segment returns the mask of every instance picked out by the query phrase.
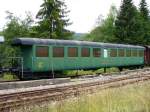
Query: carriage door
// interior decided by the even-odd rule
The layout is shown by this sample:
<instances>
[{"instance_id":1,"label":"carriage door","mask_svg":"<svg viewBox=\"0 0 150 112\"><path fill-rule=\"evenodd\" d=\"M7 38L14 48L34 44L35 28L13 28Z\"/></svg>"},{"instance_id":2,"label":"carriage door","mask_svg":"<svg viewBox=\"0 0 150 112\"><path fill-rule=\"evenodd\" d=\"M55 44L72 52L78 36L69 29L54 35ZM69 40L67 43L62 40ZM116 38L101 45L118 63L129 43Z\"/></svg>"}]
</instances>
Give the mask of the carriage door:
<instances>
[{"instance_id":1,"label":"carriage door","mask_svg":"<svg viewBox=\"0 0 150 112\"><path fill-rule=\"evenodd\" d=\"M47 72L49 68L49 46L36 46L35 49L35 56L33 66L34 71L37 72Z\"/></svg>"}]
</instances>

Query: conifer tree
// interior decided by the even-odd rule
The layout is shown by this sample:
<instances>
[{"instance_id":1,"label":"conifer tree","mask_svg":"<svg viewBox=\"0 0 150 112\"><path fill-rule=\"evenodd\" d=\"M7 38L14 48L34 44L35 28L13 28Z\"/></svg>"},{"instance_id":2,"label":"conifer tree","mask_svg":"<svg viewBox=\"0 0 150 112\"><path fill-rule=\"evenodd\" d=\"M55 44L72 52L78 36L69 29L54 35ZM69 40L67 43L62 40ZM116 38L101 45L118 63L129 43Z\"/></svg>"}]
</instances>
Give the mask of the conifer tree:
<instances>
[{"instance_id":1,"label":"conifer tree","mask_svg":"<svg viewBox=\"0 0 150 112\"><path fill-rule=\"evenodd\" d=\"M141 0L140 5L140 12L142 17L146 20L150 19L149 18L149 13L147 4L145 0Z\"/></svg>"},{"instance_id":2,"label":"conifer tree","mask_svg":"<svg viewBox=\"0 0 150 112\"><path fill-rule=\"evenodd\" d=\"M142 31L143 35L143 44L148 44L146 45L150 44L150 23L149 12L147 4L145 0L141 0L139 7L140 6L139 8L141 17L141 19L143 26L143 33Z\"/></svg>"},{"instance_id":3,"label":"conifer tree","mask_svg":"<svg viewBox=\"0 0 150 112\"><path fill-rule=\"evenodd\" d=\"M141 30L141 23L139 18L139 14L137 10L132 1L133 0L123 0L122 3L121 8L120 6L120 11L115 22L115 29L114 33L116 38L116 42L119 43L136 44L140 44L141 39L142 41Z\"/></svg>"},{"instance_id":4,"label":"conifer tree","mask_svg":"<svg viewBox=\"0 0 150 112\"><path fill-rule=\"evenodd\" d=\"M38 28L37 28L41 36L44 37L42 36L49 38L59 38L65 36L66 33L68 33L70 32L65 29L66 26L70 25L69 20L67 17L67 13L70 11L67 10L67 6L66 6L64 1L56 0L43 0L43 5L42 3L41 8L38 13L36 17L39 19L40 19Z\"/></svg>"}]
</instances>

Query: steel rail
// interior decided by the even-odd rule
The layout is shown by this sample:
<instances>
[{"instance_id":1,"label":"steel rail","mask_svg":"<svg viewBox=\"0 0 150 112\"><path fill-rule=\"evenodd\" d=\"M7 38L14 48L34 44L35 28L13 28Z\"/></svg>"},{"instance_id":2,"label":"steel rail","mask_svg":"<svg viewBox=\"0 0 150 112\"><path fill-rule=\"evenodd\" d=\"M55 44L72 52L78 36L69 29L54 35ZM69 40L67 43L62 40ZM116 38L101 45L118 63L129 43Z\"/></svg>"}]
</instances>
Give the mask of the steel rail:
<instances>
[{"instance_id":1,"label":"steel rail","mask_svg":"<svg viewBox=\"0 0 150 112\"><path fill-rule=\"evenodd\" d=\"M18 107L26 105L33 103L38 103L46 101L57 100L61 100L70 96L77 96L83 93L92 93L95 91L108 88L118 87L123 86L129 84L131 84L142 81L150 80L150 72L145 73L141 72L140 74L129 75L121 77L121 76L112 79L101 81L98 80L94 81L75 83L66 84L64 85L62 84L58 86L50 88L44 89L35 90L20 92L13 93L0 95L0 110L1 112L7 110Z\"/></svg>"}]
</instances>

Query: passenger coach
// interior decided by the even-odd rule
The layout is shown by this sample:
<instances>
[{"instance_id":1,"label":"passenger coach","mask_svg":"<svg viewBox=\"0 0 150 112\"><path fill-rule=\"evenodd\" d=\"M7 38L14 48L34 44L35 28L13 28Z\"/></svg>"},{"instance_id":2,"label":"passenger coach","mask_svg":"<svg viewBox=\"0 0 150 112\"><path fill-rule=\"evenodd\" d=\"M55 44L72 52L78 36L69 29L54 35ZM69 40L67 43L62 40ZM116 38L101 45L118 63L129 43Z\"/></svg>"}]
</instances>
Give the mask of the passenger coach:
<instances>
[{"instance_id":1,"label":"passenger coach","mask_svg":"<svg viewBox=\"0 0 150 112\"><path fill-rule=\"evenodd\" d=\"M83 41L65 40L44 39L30 38L18 38L13 41L13 44L21 47L21 51L23 59L23 70L25 71L29 71L32 73L48 72L57 71L70 70L91 69L95 69L109 67L117 67L121 69L121 68L131 66L140 66L144 65L144 47L131 45L115 44L104 43L92 42Z\"/></svg>"}]
</instances>

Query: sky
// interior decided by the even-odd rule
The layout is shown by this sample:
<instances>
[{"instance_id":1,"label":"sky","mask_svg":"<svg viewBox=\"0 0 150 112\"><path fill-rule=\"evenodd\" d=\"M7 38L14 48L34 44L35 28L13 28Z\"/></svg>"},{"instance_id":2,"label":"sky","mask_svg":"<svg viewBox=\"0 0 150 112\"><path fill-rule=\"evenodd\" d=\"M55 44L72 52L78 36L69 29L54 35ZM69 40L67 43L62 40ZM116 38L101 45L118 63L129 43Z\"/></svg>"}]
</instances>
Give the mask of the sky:
<instances>
[{"instance_id":1,"label":"sky","mask_svg":"<svg viewBox=\"0 0 150 112\"><path fill-rule=\"evenodd\" d=\"M68 29L79 33L86 33L91 31L94 27L97 19L99 15L104 15L102 16L106 17L109 11L111 5L113 4L119 9L121 2L121 0L65 0L65 2L67 6L70 11L68 18L70 18L70 22L74 23L66 28ZM34 18L40 8L41 3L42 5L43 0L0 0L0 30L2 30L7 21L6 18L7 14L4 12L9 11L22 18L24 18L25 14L25 12L30 11L32 14ZM133 0L136 6L137 5L138 5L140 0ZM150 5L150 0L147 0L148 5Z\"/></svg>"}]
</instances>

